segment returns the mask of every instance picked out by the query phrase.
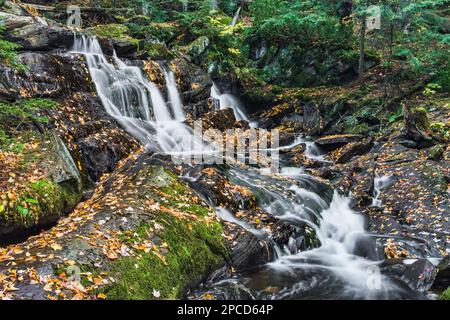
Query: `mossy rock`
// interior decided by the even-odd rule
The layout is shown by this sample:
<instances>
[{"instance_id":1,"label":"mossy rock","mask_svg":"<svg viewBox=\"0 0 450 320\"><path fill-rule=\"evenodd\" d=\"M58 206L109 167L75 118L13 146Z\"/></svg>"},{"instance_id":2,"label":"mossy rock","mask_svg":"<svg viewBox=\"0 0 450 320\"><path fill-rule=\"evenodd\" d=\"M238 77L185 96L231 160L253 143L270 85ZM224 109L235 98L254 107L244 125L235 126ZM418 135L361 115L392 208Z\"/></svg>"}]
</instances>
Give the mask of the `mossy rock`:
<instances>
[{"instance_id":1,"label":"mossy rock","mask_svg":"<svg viewBox=\"0 0 450 320\"><path fill-rule=\"evenodd\" d=\"M144 52L148 55L150 59L154 59L155 60L171 58L173 56L166 46L166 45L158 43L152 43L150 44L144 44L143 49Z\"/></svg>"},{"instance_id":2,"label":"mossy rock","mask_svg":"<svg viewBox=\"0 0 450 320\"><path fill-rule=\"evenodd\" d=\"M229 258L229 247L223 235L224 231L214 209L199 198L187 183L181 181L174 172L170 163L161 157L142 154L136 157L132 155L110 175L102 178L92 196L49 230L15 246L15 260L17 264L10 267L15 270L33 268L43 281L35 281L31 278L26 277L10 297L14 299L73 299L169 299L182 298L187 288L196 285L212 272L225 265ZM75 287L65 286L71 273L68 268L82 271ZM9 252L10 248L0 249L0 258ZM0 276L6 271L0 263ZM21 246L25 250L16 250Z\"/></svg>"},{"instance_id":3,"label":"mossy rock","mask_svg":"<svg viewBox=\"0 0 450 320\"><path fill-rule=\"evenodd\" d=\"M199 63L202 56L208 47L210 43L210 42L209 38L205 36L201 36L195 40L187 47L185 56L188 60L192 62Z\"/></svg>"},{"instance_id":4,"label":"mossy rock","mask_svg":"<svg viewBox=\"0 0 450 320\"><path fill-rule=\"evenodd\" d=\"M194 195L187 185L181 183L176 175L169 170L160 166L152 165L148 167L143 167L130 179L135 187L139 181L142 185L135 197L145 197L154 199L160 208L153 211L151 219L141 220L134 229L124 233L121 239L122 243L129 247L136 247L144 243L153 243L152 249L141 251L135 255L107 262L105 268L90 268L90 272L97 274L106 269L109 275L115 279L114 283L98 289L94 292L105 294L108 299L116 300L129 299L173 299L181 297L186 287L198 281L224 263L224 258L228 253L222 237L222 225L215 219L211 219L215 214L213 210L202 202L197 200L193 200ZM130 206L135 207L134 201L130 201Z\"/></svg>"},{"instance_id":5,"label":"mossy rock","mask_svg":"<svg viewBox=\"0 0 450 320\"><path fill-rule=\"evenodd\" d=\"M0 175L0 222L0 235L10 237L27 233L34 228L41 227L55 222L62 216L72 210L81 199L82 185L80 176L75 164L61 139L52 132L41 135L31 132L25 132L8 147L14 152L4 152L0 154L0 161L7 171L9 175Z\"/></svg>"},{"instance_id":6,"label":"mossy rock","mask_svg":"<svg viewBox=\"0 0 450 320\"><path fill-rule=\"evenodd\" d=\"M126 42L130 43L135 46L139 46L139 40L132 37L128 34L129 30L128 27L122 24L107 24L103 25L99 25L86 29L87 32L91 33L96 36L115 40L119 42Z\"/></svg>"},{"instance_id":7,"label":"mossy rock","mask_svg":"<svg viewBox=\"0 0 450 320\"><path fill-rule=\"evenodd\" d=\"M450 300L450 287L448 288L443 292L441 294L439 298L441 300Z\"/></svg>"}]
</instances>

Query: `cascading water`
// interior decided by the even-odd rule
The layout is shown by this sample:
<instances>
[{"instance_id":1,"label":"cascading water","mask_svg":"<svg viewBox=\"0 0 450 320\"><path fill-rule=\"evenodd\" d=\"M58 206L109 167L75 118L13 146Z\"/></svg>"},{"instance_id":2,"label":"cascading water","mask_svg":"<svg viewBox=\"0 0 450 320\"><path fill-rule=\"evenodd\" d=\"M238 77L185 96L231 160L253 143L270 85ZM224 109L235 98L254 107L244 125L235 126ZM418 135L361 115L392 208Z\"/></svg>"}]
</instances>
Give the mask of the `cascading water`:
<instances>
[{"instance_id":1,"label":"cascading water","mask_svg":"<svg viewBox=\"0 0 450 320\"><path fill-rule=\"evenodd\" d=\"M258 199L262 208L279 219L297 228L308 225L320 243L316 248L303 252L295 245L301 239L291 239L286 247L281 251L277 260L254 272L221 282L221 287L232 282L240 284L254 298L339 298L343 297L362 298L385 298L401 294L390 281L380 274L379 280L380 286L372 290L368 285L371 274L367 271L378 264L372 255L374 249L369 246L370 242L364 228L364 220L362 216L350 209L348 198L344 198L306 174L300 168L283 168L278 177L263 175L253 169L232 168L228 173L230 177L235 183L250 188ZM130 66L114 55L111 62L105 57L96 39L79 35L75 37L74 51L85 55L91 76L99 96L107 112L112 116L131 134L137 138L146 146L167 154L179 154L181 145L191 152L199 146L202 153L210 151L203 146L203 141L193 138L193 130L184 123L183 106L176 87L175 77L169 70L165 73L169 100L168 104L156 85L146 78L138 67ZM231 95L222 95L213 85L212 96L220 102L220 108L231 107L235 112L237 118L243 120L248 119ZM218 215L226 220L240 225L254 234L263 236L264 230L256 230L236 219L230 212L223 208L218 208ZM268 287L278 287L277 291L270 293L264 290ZM195 178L188 176L185 178L195 184Z\"/></svg>"},{"instance_id":2,"label":"cascading water","mask_svg":"<svg viewBox=\"0 0 450 320\"><path fill-rule=\"evenodd\" d=\"M297 228L305 224L314 231L309 236L317 239L319 244L313 249L302 251L298 247L305 239L291 239L277 259L263 268L237 275L232 278L207 285L206 291L213 291L217 297L227 299L236 298L236 291L242 290L242 295L238 295L237 298L248 297L248 292L255 299L372 299L409 298L415 296L410 289L383 275L380 271L373 239L366 233L364 217L350 208L350 199L342 196L321 183L298 168L284 168L279 175L283 177L269 177L251 169L241 169L235 168L228 171L229 176L235 183L250 188L257 198L261 207L273 216ZM237 225L243 223L234 221Z\"/></svg>"},{"instance_id":3,"label":"cascading water","mask_svg":"<svg viewBox=\"0 0 450 320\"><path fill-rule=\"evenodd\" d=\"M165 76L168 93L171 106L174 114L175 120L180 121L184 121L185 117L183 111L183 106L176 84L175 76L173 72L169 70L165 70Z\"/></svg>"},{"instance_id":4,"label":"cascading water","mask_svg":"<svg viewBox=\"0 0 450 320\"><path fill-rule=\"evenodd\" d=\"M375 173L374 184L374 195L373 200L371 205L375 207L379 207L382 203L379 199L380 193L381 195L381 190L388 186L391 180L391 176L381 176L377 173Z\"/></svg>"},{"instance_id":5,"label":"cascading water","mask_svg":"<svg viewBox=\"0 0 450 320\"><path fill-rule=\"evenodd\" d=\"M242 7L239 7L234 16L231 24L232 27L235 27L238 21L239 17Z\"/></svg>"},{"instance_id":6,"label":"cascading water","mask_svg":"<svg viewBox=\"0 0 450 320\"><path fill-rule=\"evenodd\" d=\"M240 121L243 120L249 122L250 127L257 127L257 122L251 122L248 117L241 104L237 98L231 94L226 94L228 93L221 94L217 86L214 83L211 89L211 97L213 101L214 106L220 110L230 108L233 110L236 120Z\"/></svg>"},{"instance_id":7,"label":"cascading water","mask_svg":"<svg viewBox=\"0 0 450 320\"><path fill-rule=\"evenodd\" d=\"M192 129L183 123L184 119L183 106L176 85L174 74L169 69L165 72L169 103L167 103L157 86L145 77L139 67L128 65L114 54L113 61L109 61L104 55L97 39L83 35L75 35L73 52L83 54L86 59L90 74L103 105L108 113L112 116L131 134L138 139L148 148L182 157L187 151L196 150L201 150L206 153L209 147L204 145L202 140L194 135Z\"/></svg>"}]
</instances>

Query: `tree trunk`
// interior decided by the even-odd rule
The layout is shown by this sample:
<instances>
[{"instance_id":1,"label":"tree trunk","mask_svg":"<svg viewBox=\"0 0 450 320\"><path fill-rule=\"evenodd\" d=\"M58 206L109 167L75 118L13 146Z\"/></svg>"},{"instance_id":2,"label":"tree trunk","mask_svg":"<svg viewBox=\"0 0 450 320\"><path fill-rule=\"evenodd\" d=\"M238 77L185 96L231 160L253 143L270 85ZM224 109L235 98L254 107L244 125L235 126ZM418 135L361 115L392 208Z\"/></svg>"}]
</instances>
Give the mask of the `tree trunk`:
<instances>
[{"instance_id":1,"label":"tree trunk","mask_svg":"<svg viewBox=\"0 0 450 320\"><path fill-rule=\"evenodd\" d=\"M360 19L361 23L361 27L359 41L359 59L358 76L358 80L361 84L363 78L364 70L364 65L365 45L366 24L366 15L362 14Z\"/></svg>"}]
</instances>

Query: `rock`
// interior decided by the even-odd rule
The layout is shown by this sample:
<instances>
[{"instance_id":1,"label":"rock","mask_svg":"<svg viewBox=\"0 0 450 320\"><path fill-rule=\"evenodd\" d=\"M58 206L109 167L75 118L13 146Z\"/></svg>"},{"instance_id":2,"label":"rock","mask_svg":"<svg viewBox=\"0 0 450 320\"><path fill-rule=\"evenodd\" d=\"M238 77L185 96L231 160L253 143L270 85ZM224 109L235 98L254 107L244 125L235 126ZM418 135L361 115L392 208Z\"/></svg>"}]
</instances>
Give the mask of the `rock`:
<instances>
[{"instance_id":1,"label":"rock","mask_svg":"<svg viewBox=\"0 0 450 320\"><path fill-rule=\"evenodd\" d=\"M1 11L7 13L17 15L27 15L27 12L18 4L12 1L7 1L3 0L1 1L0 2L0 7Z\"/></svg>"},{"instance_id":2,"label":"rock","mask_svg":"<svg viewBox=\"0 0 450 320\"><path fill-rule=\"evenodd\" d=\"M427 159L430 160L438 161L442 159L445 149L441 146L443 145L435 145L427 150Z\"/></svg>"},{"instance_id":3,"label":"rock","mask_svg":"<svg viewBox=\"0 0 450 320\"><path fill-rule=\"evenodd\" d=\"M14 100L20 98L29 98L40 97L59 98L71 93L73 91L93 91L94 87L90 79L89 73L84 62L84 57L70 54L39 53L37 52L26 52L18 55L19 62L25 65L27 70L23 72L17 72L10 68L5 69L0 75L0 100Z\"/></svg>"},{"instance_id":4,"label":"rock","mask_svg":"<svg viewBox=\"0 0 450 320\"><path fill-rule=\"evenodd\" d=\"M270 129L274 128L283 124L286 118L294 114L300 115L304 111L301 107L300 102L299 104L297 100L292 102L285 102L278 104L266 111L265 111L259 115L258 120L259 126L266 129Z\"/></svg>"},{"instance_id":5,"label":"rock","mask_svg":"<svg viewBox=\"0 0 450 320\"><path fill-rule=\"evenodd\" d=\"M307 135L311 136L315 136L320 134L322 130L323 126L322 119L320 115L320 110L314 102L309 102L303 106L303 128Z\"/></svg>"},{"instance_id":6,"label":"rock","mask_svg":"<svg viewBox=\"0 0 450 320\"><path fill-rule=\"evenodd\" d=\"M199 166L195 171L191 171L189 175L197 177L194 185L197 191L213 202L213 205L217 207L232 208L232 210L238 210L257 209L257 201L255 197L249 189L234 184L216 168L210 168L210 167L202 169Z\"/></svg>"},{"instance_id":7,"label":"rock","mask_svg":"<svg viewBox=\"0 0 450 320\"><path fill-rule=\"evenodd\" d=\"M361 135L347 134L342 134L338 135L334 135L324 136L319 138L314 141L316 145L317 145L327 151L331 151L343 146L351 142L357 141L361 139L362 137Z\"/></svg>"},{"instance_id":8,"label":"rock","mask_svg":"<svg viewBox=\"0 0 450 320\"><path fill-rule=\"evenodd\" d=\"M228 210L230 215L234 216L233 220L226 216L218 215L222 218L230 249L230 258L229 265L239 271L243 271L266 263L273 260L275 254L270 243L271 239L281 246L287 243L289 237L294 231L293 227L284 225L267 213L258 208L258 203L254 194L246 187L235 184L220 171L217 168L211 167L204 168L198 167L193 170L189 171L189 176L196 177L196 181L191 183L195 190L211 202L214 206ZM268 234L260 232L264 229ZM243 223L236 223L236 219L242 222Z\"/></svg>"},{"instance_id":9,"label":"rock","mask_svg":"<svg viewBox=\"0 0 450 320\"><path fill-rule=\"evenodd\" d=\"M208 37L204 36L200 36L200 37L193 41L187 48L185 54L185 58L191 62L198 64L201 62L201 59L203 55L208 47L210 43L210 41Z\"/></svg>"},{"instance_id":10,"label":"rock","mask_svg":"<svg viewBox=\"0 0 450 320\"><path fill-rule=\"evenodd\" d=\"M372 149L373 145L373 141L370 139L364 139L366 140L356 142L352 142L332 152L331 154L327 155L327 158L336 162L337 163L343 163L347 162L354 157L362 155L368 153Z\"/></svg>"},{"instance_id":11,"label":"rock","mask_svg":"<svg viewBox=\"0 0 450 320\"><path fill-rule=\"evenodd\" d=\"M178 58L170 61L169 65L171 69L175 74L178 88L182 96L185 108L185 112L189 112L192 108L191 105L197 104L210 98L210 92L212 84L211 78L209 77L208 73L204 72L201 68L191 63L187 60L182 58Z\"/></svg>"},{"instance_id":12,"label":"rock","mask_svg":"<svg viewBox=\"0 0 450 320\"><path fill-rule=\"evenodd\" d=\"M415 108L411 110L405 106L403 107L404 117L404 123L406 132L406 136L410 138L416 142L420 148L432 145L433 143L432 137L430 136L431 128L427 113L427 111L423 108Z\"/></svg>"},{"instance_id":13,"label":"rock","mask_svg":"<svg viewBox=\"0 0 450 320\"><path fill-rule=\"evenodd\" d=\"M190 116L192 120L198 120L203 117L205 117L207 113L211 111L211 101L206 99L200 101L196 103L190 104L184 106L184 111Z\"/></svg>"},{"instance_id":14,"label":"rock","mask_svg":"<svg viewBox=\"0 0 450 320\"><path fill-rule=\"evenodd\" d=\"M232 129L236 127L237 121L231 108L223 109L222 110L214 111L204 114L202 118L202 126L203 130L213 129L217 129L224 132L227 129Z\"/></svg>"},{"instance_id":15,"label":"rock","mask_svg":"<svg viewBox=\"0 0 450 320\"><path fill-rule=\"evenodd\" d=\"M372 203L372 199L374 195L375 161L375 156L369 153L369 154L354 158L345 163L337 163L333 166L320 169L319 175L331 181L333 185L344 193L347 194L351 193L355 201L355 207L359 210L363 210Z\"/></svg>"},{"instance_id":16,"label":"rock","mask_svg":"<svg viewBox=\"0 0 450 320\"><path fill-rule=\"evenodd\" d=\"M431 262L426 259L419 259L413 262L406 261L394 264L389 264L386 266L382 266L382 270L391 276L393 276L399 279L408 285L411 289L416 290L422 292L426 292L432 285L435 279L437 274L437 270Z\"/></svg>"},{"instance_id":17,"label":"rock","mask_svg":"<svg viewBox=\"0 0 450 320\"><path fill-rule=\"evenodd\" d=\"M186 287L197 282L222 265L227 254L227 248L221 234L223 230L212 209L196 196L187 184L180 182L175 174L169 169L161 167L160 161L143 154L138 159L130 158L114 173L100 182L91 198L53 228L13 248L28 248L22 252L8 247L0 249L0 262L14 255L15 265L7 267L5 263L0 264L0 275L13 270L34 270L36 278L25 277L14 284L18 289L11 293L11 299L62 297L57 292L69 298L97 299L97 294L102 293L109 299L173 299L181 297ZM80 291L66 284L73 268L88 270L104 280ZM81 283L88 281L85 274L81 274ZM37 252L46 259L35 257ZM165 178L156 180L160 175Z\"/></svg>"},{"instance_id":18,"label":"rock","mask_svg":"<svg viewBox=\"0 0 450 320\"><path fill-rule=\"evenodd\" d=\"M140 148L139 143L129 134L119 126L115 119L108 115L98 98L93 94L77 92L67 97L59 103L58 108L49 114L59 134L66 142L84 177L91 181L97 182L103 174L112 172L118 162Z\"/></svg>"},{"instance_id":19,"label":"rock","mask_svg":"<svg viewBox=\"0 0 450 320\"><path fill-rule=\"evenodd\" d=\"M139 148L135 139L120 128L118 123L106 112L95 92L94 85L90 79L84 56L76 54L64 54L28 52L19 55L19 59L27 66L27 71L18 73L8 68L5 72L0 74L0 100L15 100L19 98L33 98L48 97L60 103L56 109L46 111L46 115L52 120L44 126L52 130L56 125L58 133L63 138L82 172L84 178L88 177L93 181L97 181L102 174L112 171L116 163L128 155L131 151Z\"/></svg>"},{"instance_id":20,"label":"rock","mask_svg":"<svg viewBox=\"0 0 450 320\"><path fill-rule=\"evenodd\" d=\"M56 48L63 48L67 49L73 44L73 35L72 31L53 22L44 22L28 14L20 15L4 12L0 12L0 19L5 27L4 39L20 44L23 50L53 50Z\"/></svg>"},{"instance_id":21,"label":"rock","mask_svg":"<svg viewBox=\"0 0 450 320\"><path fill-rule=\"evenodd\" d=\"M32 133L24 133L15 143L23 144L25 150L18 156L25 165L24 167L10 165L6 162L11 155L0 156L5 167L10 171L10 178L0 176L0 188L2 192L3 204L0 209L0 235L5 238L18 237L32 232L55 222L74 208L81 198L82 190L81 178L77 168L71 156L63 142L53 131L42 135L36 135Z\"/></svg>"},{"instance_id":22,"label":"rock","mask_svg":"<svg viewBox=\"0 0 450 320\"><path fill-rule=\"evenodd\" d=\"M450 200L448 196L446 172L448 171L448 163L428 160L416 150L407 148L397 144L392 140L381 147L378 157L376 172L381 177L390 177L390 183L380 190L379 198L382 212L373 211L369 213L371 230L388 235L398 235L391 238L380 239L385 250L386 256L391 259L398 258L411 258L442 257L448 254L450 246L447 240L449 227Z\"/></svg>"}]
</instances>

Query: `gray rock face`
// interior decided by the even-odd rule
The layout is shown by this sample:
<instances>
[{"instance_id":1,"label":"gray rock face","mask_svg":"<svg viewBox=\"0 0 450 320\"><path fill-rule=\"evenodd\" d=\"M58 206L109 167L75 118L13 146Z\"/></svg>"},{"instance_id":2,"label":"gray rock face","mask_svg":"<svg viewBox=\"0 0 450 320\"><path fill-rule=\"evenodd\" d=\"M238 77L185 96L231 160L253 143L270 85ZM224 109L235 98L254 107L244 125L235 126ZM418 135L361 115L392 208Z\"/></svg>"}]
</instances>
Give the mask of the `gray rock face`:
<instances>
[{"instance_id":1,"label":"gray rock face","mask_svg":"<svg viewBox=\"0 0 450 320\"><path fill-rule=\"evenodd\" d=\"M209 38L205 36L201 36L192 42L188 47L185 54L186 59L190 61L195 63L199 63L202 56L208 47L210 43L210 42Z\"/></svg>"},{"instance_id":2,"label":"gray rock face","mask_svg":"<svg viewBox=\"0 0 450 320\"><path fill-rule=\"evenodd\" d=\"M54 23L48 26L44 20L39 20L30 15L20 15L4 12L0 12L0 19L5 27L5 39L9 40L21 45L23 50L51 50L57 48L68 48L71 46L73 39L73 32Z\"/></svg>"},{"instance_id":3,"label":"gray rock face","mask_svg":"<svg viewBox=\"0 0 450 320\"><path fill-rule=\"evenodd\" d=\"M26 66L27 70L19 73L9 68L4 69L0 76L0 100L14 100L20 98L29 98L40 97L59 98L73 91L92 91L93 87L82 56L77 56L70 54L42 53L41 52L25 52L18 55L19 62Z\"/></svg>"}]
</instances>

